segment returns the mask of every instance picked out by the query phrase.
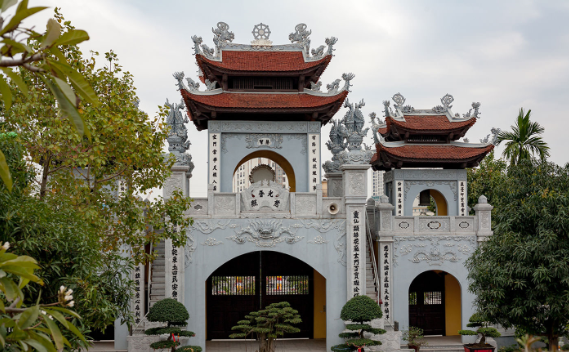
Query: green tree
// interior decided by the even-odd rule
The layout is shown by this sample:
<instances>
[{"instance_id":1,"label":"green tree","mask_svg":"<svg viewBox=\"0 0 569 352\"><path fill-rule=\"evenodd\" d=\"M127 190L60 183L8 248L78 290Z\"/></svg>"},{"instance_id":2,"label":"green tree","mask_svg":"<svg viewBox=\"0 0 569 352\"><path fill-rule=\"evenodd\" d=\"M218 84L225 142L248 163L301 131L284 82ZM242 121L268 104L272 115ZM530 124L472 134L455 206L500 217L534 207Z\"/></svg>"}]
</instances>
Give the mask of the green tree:
<instances>
[{"instance_id":1,"label":"green tree","mask_svg":"<svg viewBox=\"0 0 569 352\"><path fill-rule=\"evenodd\" d=\"M169 130L164 122L165 110L161 109L155 118L150 118L137 108L137 99L132 75L122 69L114 52L106 54L106 67L96 67L97 53L85 60L76 45L67 45L62 51L72 68L82 74L97 94L100 103L95 105L86 101L79 102L79 109L91 134L91 139L84 138L59 110L57 102L46 83L29 72L20 73L29 88L29 94L15 93L11 109L4 114L5 121L0 128L8 138L0 141L0 149L5 151L15 181L12 193L0 182L0 238L12 242L16 252L36 257L42 263L41 274L45 282L71 287L77 294L76 309L84 317L82 324L85 332L94 329L102 330L120 317L130 324L133 320L129 310L129 298L133 291L132 281L124 279L134 264L145 263L154 258L154 254L145 250L146 246L171 237L175 246L184 246L186 239L185 230L191 221L183 215L191 200L177 191L167 201L159 197L152 201L143 200L139 195L163 185L174 159L163 157L162 146ZM48 299L58 293L47 287L40 296L40 287L29 285L27 299L32 301ZM56 11L55 21L64 27L64 35L74 28Z\"/></svg>"},{"instance_id":2,"label":"green tree","mask_svg":"<svg viewBox=\"0 0 569 352\"><path fill-rule=\"evenodd\" d=\"M523 108L520 108L519 114L515 125L511 126L512 131L503 131L498 134L498 143L506 142L503 154L506 159L512 164L517 164L522 160L528 160L534 155L539 155L541 160L545 160L549 155L549 148L541 136L545 129L537 122L530 121L531 109L525 113Z\"/></svg>"},{"instance_id":3,"label":"green tree","mask_svg":"<svg viewBox=\"0 0 569 352\"><path fill-rule=\"evenodd\" d=\"M467 262L471 284L469 288L476 296L476 304L481 314L490 322L500 324L505 327L515 327L533 335L546 336L549 341L549 347L552 352L557 349L559 336L566 334L569 317L569 164L563 167L550 163L533 160L522 160L518 165L511 164L508 168L507 175L495 189L495 197L500 205L500 211L494 213L495 221L495 234L478 248Z\"/></svg>"},{"instance_id":4,"label":"green tree","mask_svg":"<svg viewBox=\"0 0 569 352\"><path fill-rule=\"evenodd\" d=\"M346 329L351 331L338 334L347 341L343 344L337 345L332 347L332 351L345 351L345 349L355 350L361 347L381 345L381 342L364 337L364 333L380 334L384 334L386 330L371 327L368 323L375 319L379 319L383 316L381 308L375 301L367 296L357 296L352 298L343 306L340 317L343 321L351 321L351 324L347 324Z\"/></svg>"},{"instance_id":5,"label":"green tree","mask_svg":"<svg viewBox=\"0 0 569 352\"><path fill-rule=\"evenodd\" d=\"M493 151L486 156L477 168L473 168L467 169L468 199L468 205L472 208L477 204L480 196L483 195L487 197L489 203L494 206L494 212L497 212L501 205L497 203L501 200L495 196L495 190L506 179L507 163L502 159L495 159L495 152Z\"/></svg>"},{"instance_id":6,"label":"green tree","mask_svg":"<svg viewBox=\"0 0 569 352\"><path fill-rule=\"evenodd\" d=\"M283 337L285 333L296 333L301 332L299 328L292 326L302 322L301 318L297 310L293 309L288 302L282 302L278 303L272 303L263 309L245 316L245 320L238 321L237 325L231 328L233 330L242 332L230 334L230 338L246 338L254 333L259 343L259 352L274 352L276 347L276 340L279 336Z\"/></svg>"},{"instance_id":7,"label":"green tree","mask_svg":"<svg viewBox=\"0 0 569 352\"><path fill-rule=\"evenodd\" d=\"M18 3L18 0L0 0L0 53L2 57L0 61L0 92L3 110L9 110L13 101L13 95L8 82L15 86L20 93L27 95L28 87L21 76L23 72L27 72L43 82L49 89L49 93L57 99L59 109L63 115L71 121L80 135L84 133L89 137L89 130L85 128L83 120L78 108L79 96L94 105L98 104L97 97L82 75L69 65L66 57L60 51L68 45L75 45L89 39L87 31L71 29L62 34L60 25L55 19L49 19L46 26L46 31L41 34L29 28L21 27L23 20L47 8L39 7L28 8L28 0L22 0L18 5L13 16L7 16L5 12ZM10 191L12 187L12 179L2 150L0 150L0 178ZM20 68L13 72L12 67Z\"/></svg>"}]
</instances>

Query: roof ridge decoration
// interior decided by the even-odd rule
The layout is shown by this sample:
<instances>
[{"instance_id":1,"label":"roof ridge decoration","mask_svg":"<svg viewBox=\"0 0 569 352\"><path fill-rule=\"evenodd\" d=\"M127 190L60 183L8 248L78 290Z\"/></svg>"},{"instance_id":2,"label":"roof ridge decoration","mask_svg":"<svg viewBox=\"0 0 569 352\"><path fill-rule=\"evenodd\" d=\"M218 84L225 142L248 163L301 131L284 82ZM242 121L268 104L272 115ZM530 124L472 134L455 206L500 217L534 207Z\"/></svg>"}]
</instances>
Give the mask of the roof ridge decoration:
<instances>
[{"instance_id":1,"label":"roof ridge decoration","mask_svg":"<svg viewBox=\"0 0 569 352\"><path fill-rule=\"evenodd\" d=\"M480 143L482 143L488 145L492 144L492 145L496 146L499 144L498 137L501 132L501 129L499 128L492 127L491 130L491 134L488 134L484 139L480 139ZM492 135L492 137L490 140L490 136Z\"/></svg>"},{"instance_id":2,"label":"roof ridge decoration","mask_svg":"<svg viewBox=\"0 0 569 352\"><path fill-rule=\"evenodd\" d=\"M217 81L211 82L206 79L205 82L206 87L206 91L199 91L200 83L196 82L189 77L186 78L188 86L183 82L185 75L183 71L178 72L174 72L173 76L177 81L176 85L178 86L178 91L185 90L190 93L194 94L209 95L217 94L222 92L222 88L216 88Z\"/></svg>"},{"instance_id":3,"label":"roof ridge decoration","mask_svg":"<svg viewBox=\"0 0 569 352\"><path fill-rule=\"evenodd\" d=\"M351 92L350 87L352 87L351 81L356 77L353 73L343 73L342 78L344 81L344 85L340 88L341 79L337 79L330 83L326 85L327 92L321 92L322 82L318 81L317 83L311 82L310 81L311 85L310 89L305 88L303 92L308 93L312 95L325 96L332 96L336 95L345 91Z\"/></svg>"},{"instance_id":4,"label":"roof ridge decoration","mask_svg":"<svg viewBox=\"0 0 569 352\"><path fill-rule=\"evenodd\" d=\"M459 113L453 114L451 108L454 101L454 97L447 93L440 99L442 105L438 105L430 109L416 109L410 105L404 105L406 100L404 96L400 93L393 94L392 100L394 101L393 108L390 105L390 101L388 100L383 101L384 108L383 112L385 117L389 117L401 121L405 121L404 115L445 115L452 122L457 120L462 121L469 119L473 117L480 118L480 102L473 102L472 107L468 112L461 117ZM381 127L387 127L384 123Z\"/></svg>"},{"instance_id":5,"label":"roof ridge decoration","mask_svg":"<svg viewBox=\"0 0 569 352\"><path fill-rule=\"evenodd\" d=\"M169 109L168 117L166 118L166 122L170 128L167 139L169 145L168 148L169 152L175 156L176 160L175 165L188 166L190 167L189 173L191 174L194 168L191 155L185 152L190 148L191 143L188 139L188 133L184 123L190 123L187 115L183 116L181 111L186 107L182 98L181 104L171 103L170 104L167 98L165 104Z\"/></svg>"},{"instance_id":6,"label":"roof ridge decoration","mask_svg":"<svg viewBox=\"0 0 569 352\"><path fill-rule=\"evenodd\" d=\"M252 41L250 45L232 43L235 37L233 32L229 31L229 25L224 22L217 22L217 28L211 28L214 35L213 40L216 48L209 48L203 41L202 37L195 35L191 37L194 44L193 48L195 55L202 55L210 60L218 61L222 61L222 50L245 51L302 51L305 62L317 61L329 55L333 56L334 46L339 40L335 37L326 38L324 45L310 51L310 35L312 31L307 29L307 24L301 23L295 26L295 32L289 34L289 39L292 44L273 45L269 38L271 32L267 24L260 23L255 25L252 32L255 40Z\"/></svg>"}]
</instances>

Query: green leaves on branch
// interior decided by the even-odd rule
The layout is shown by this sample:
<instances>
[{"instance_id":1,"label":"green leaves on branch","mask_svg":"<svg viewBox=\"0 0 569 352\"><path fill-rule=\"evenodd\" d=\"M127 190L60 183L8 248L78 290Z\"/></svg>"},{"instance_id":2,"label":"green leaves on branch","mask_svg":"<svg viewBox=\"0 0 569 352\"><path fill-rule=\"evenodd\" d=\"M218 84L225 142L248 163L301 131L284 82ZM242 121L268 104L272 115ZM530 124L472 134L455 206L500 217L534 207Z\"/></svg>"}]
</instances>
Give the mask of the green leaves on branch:
<instances>
[{"instance_id":1,"label":"green leaves on branch","mask_svg":"<svg viewBox=\"0 0 569 352\"><path fill-rule=\"evenodd\" d=\"M9 110L12 106L14 97L6 78L11 80L26 97L29 89L20 74L13 71L8 67L21 67L39 76L49 87L56 99L63 114L68 117L80 135L85 134L90 140L90 133L84 122L78 109L78 99L76 94L89 103L96 106L99 102L97 96L81 74L72 68L59 48L63 46L76 45L90 38L85 31L68 28L66 32L62 34L62 28L56 19L48 19L45 32L42 36L31 29L20 28L22 21L31 16L47 8L48 7L38 7L28 8L28 0L22 0L10 20L3 16L1 23L6 23L0 30L0 68L5 76L0 75L0 92L5 109ZM9 176L10 172L3 161L0 151L0 178L6 185L8 190L11 191L12 185ZM3 13L18 2L17 0L0 0L0 8ZM68 78L75 93L66 82ZM52 55L60 61L49 59ZM33 65L38 62L43 62L39 65Z\"/></svg>"},{"instance_id":2,"label":"green leaves on branch","mask_svg":"<svg viewBox=\"0 0 569 352\"><path fill-rule=\"evenodd\" d=\"M10 172L9 173L9 168L4 154L3 154L1 150L0 151L0 178L4 183L7 189L11 192L12 190L13 184Z\"/></svg>"},{"instance_id":3,"label":"green leaves on branch","mask_svg":"<svg viewBox=\"0 0 569 352\"><path fill-rule=\"evenodd\" d=\"M67 320L66 316L80 318L77 314L64 307L57 307L56 304L65 305L63 301L45 305L36 304L23 309L24 296L21 290L31 281L36 283L43 284L42 280L34 275L34 270L39 269L37 263L33 258L26 256L19 256L5 251L10 247L7 242L0 248L0 291L4 294L0 300L0 309L3 313L0 317L0 345L5 349L16 351L22 350L27 351L33 348L39 351L63 351L64 345L71 347L70 343L63 335L60 326L69 331L86 343L85 339L75 326ZM20 284L16 285L12 279L20 277ZM8 278L7 273L13 274Z\"/></svg>"}]
</instances>

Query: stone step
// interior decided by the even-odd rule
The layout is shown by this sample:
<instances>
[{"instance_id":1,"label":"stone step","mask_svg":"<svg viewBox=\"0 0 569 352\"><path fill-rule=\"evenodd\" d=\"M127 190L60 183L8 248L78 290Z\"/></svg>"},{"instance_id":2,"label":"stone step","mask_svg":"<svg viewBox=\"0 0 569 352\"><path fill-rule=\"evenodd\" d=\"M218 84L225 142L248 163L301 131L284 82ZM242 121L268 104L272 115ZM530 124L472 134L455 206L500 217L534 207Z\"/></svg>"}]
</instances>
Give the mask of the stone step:
<instances>
[{"instance_id":1,"label":"stone step","mask_svg":"<svg viewBox=\"0 0 569 352\"><path fill-rule=\"evenodd\" d=\"M165 296L165 289L153 289L151 293L150 294L151 298L153 296Z\"/></svg>"},{"instance_id":2,"label":"stone step","mask_svg":"<svg viewBox=\"0 0 569 352\"><path fill-rule=\"evenodd\" d=\"M164 272L165 270L165 265L153 265L152 270L154 272Z\"/></svg>"},{"instance_id":3,"label":"stone step","mask_svg":"<svg viewBox=\"0 0 569 352\"><path fill-rule=\"evenodd\" d=\"M165 288L165 283L163 283L153 282L152 285L152 290L164 290Z\"/></svg>"},{"instance_id":4,"label":"stone step","mask_svg":"<svg viewBox=\"0 0 569 352\"><path fill-rule=\"evenodd\" d=\"M152 279L152 283L153 285L157 283L165 283L165 277L164 275L160 276L155 276L153 275Z\"/></svg>"},{"instance_id":5,"label":"stone step","mask_svg":"<svg viewBox=\"0 0 569 352\"><path fill-rule=\"evenodd\" d=\"M165 259L155 259L153 263L151 264L154 266L164 266L165 264Z\"/></svg>"}]
</instances>

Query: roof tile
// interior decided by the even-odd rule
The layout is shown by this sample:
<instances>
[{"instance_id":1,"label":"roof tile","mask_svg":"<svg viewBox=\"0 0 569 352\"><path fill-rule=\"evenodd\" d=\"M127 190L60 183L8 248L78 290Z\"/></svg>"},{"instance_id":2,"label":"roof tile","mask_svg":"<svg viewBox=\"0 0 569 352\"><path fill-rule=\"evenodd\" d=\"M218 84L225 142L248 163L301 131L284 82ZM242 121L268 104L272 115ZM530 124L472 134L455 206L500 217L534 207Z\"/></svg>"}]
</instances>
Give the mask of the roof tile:
<instances>
[{"instance_id":1,"label":"roof tile","mask_svg":"<svg viewBox=\"0 0 569 352\"><path fill-rule=\"evenodd\" d=\"M238 71L284 72L285 71L299 71L318 66L323 64L326 65L330 62L332 56L328 55L317 61L305 62L302 52L298 51L285 52L263 51L222 51L222 62L208 59L202 55L195 55L199 66L202 61L209 65L227 70Z\"/></svg>"}]
</instances>

